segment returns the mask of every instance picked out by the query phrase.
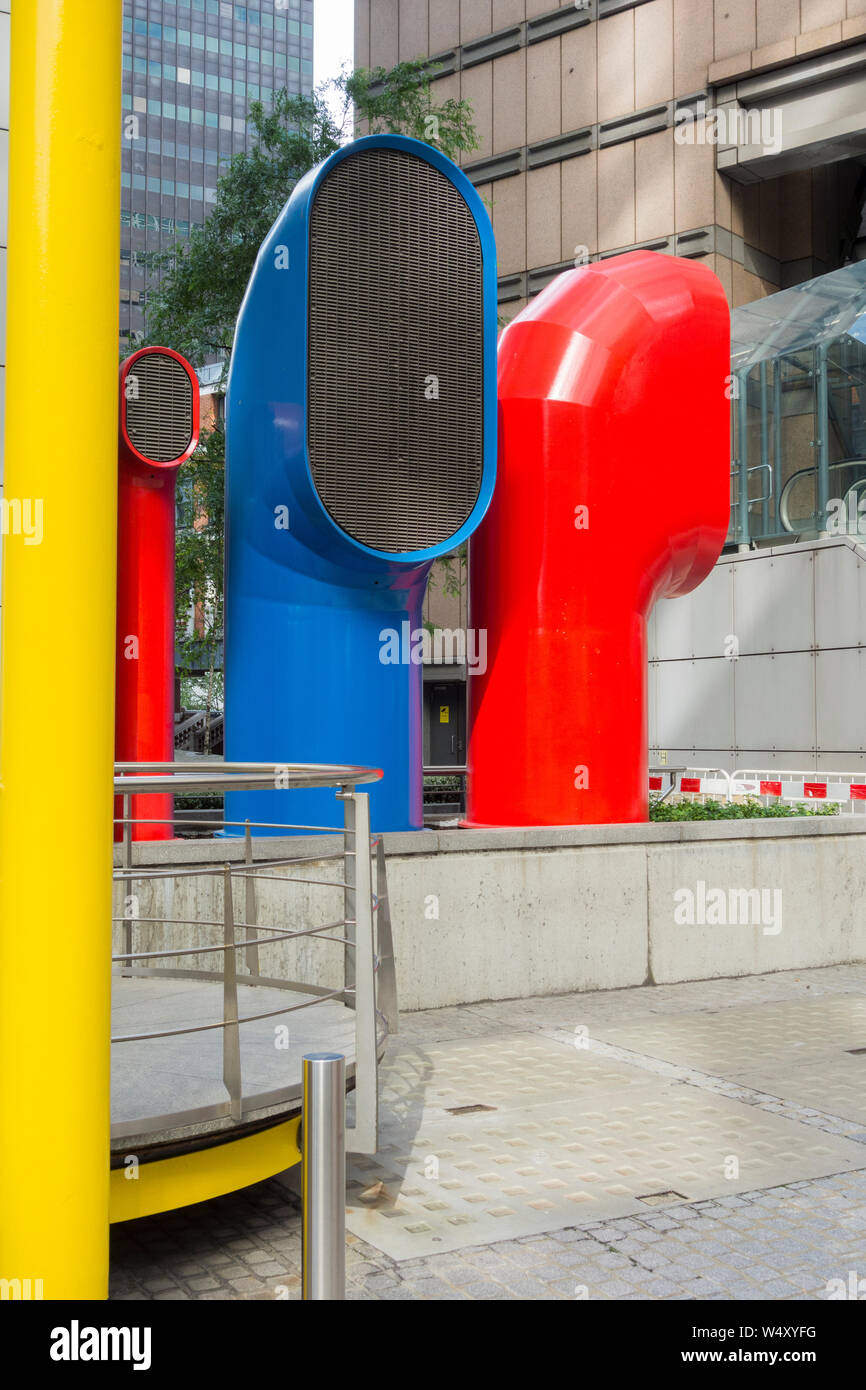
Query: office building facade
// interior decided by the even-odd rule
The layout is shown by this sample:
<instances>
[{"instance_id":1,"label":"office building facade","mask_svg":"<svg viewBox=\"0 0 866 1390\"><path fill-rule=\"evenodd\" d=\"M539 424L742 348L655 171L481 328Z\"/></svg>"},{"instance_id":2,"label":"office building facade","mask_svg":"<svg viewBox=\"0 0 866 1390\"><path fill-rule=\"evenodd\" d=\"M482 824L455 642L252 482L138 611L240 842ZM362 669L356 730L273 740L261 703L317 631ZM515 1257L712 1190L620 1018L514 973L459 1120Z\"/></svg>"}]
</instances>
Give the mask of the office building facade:
<instances>
[{"instance_id":1,"label":"office building facade","mask_svg":"<svg viewBox=\"0 0 866 1390\"><path fill-rule=\"evenodd\" d=\"M229 0L124 0L120 314L120 343L133 345L145 330L145 253L164 250L187 238L193 228L204 223L216 199L216 182L233 155L250 147L249 104L257 99L267 106L282 87L292 94L310 93L313 85L313 0L250 0L242 5Z\"/></svg>"},{"instance_id":2,"label":"office building facade","mask_svg":"<svg viewBox=\"0 0 866 1390\"><path fill-rule=\"evenodd\" d=\"M642 246L704 259L718 273L734 307L837 268L859 254L866 145L866 0L579 0L554 6L547 0L356 0L356 65L388 65L427 54L441 64L434 85L436 100L459 96L471 102L481 143L463 162L491 209L498 246L501 313L509 319L556 274L573 264Z\"/></svg>"}]
</instances>

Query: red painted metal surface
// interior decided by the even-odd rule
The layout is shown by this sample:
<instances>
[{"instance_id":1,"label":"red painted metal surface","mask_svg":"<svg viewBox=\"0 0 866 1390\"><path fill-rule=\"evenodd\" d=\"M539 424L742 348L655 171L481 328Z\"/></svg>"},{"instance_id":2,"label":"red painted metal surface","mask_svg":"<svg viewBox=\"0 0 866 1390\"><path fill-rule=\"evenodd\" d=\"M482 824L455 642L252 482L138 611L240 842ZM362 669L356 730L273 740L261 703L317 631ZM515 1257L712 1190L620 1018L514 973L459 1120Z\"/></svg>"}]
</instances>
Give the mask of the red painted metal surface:
<instances>
[{"instance_id":1,"label":"red painted metal surface","mask_svg":"<svg viewBox=\"0 0 866 1390\"><path fill-rule=\"evenodd\" d=\"M702 264L649 252L634 252L562 274L503 331L499 351L499 474L491 509L471 542L471 627L488 632L487 670L470 677L467 813L470 824L531 825L637 822L648 818L646 619L658 598L686 593L704 579L720 554L729 518L729 311L719 279Z\"/></svg>"},{"instance_id":2,"label":"red painted metal surface","mask_svg":"<svg viewBox=\"0 0 866 1390\"><path fill-rule=\"evenodd\" d=\"M174 705L175 499L178 468L197 448L199 432L199 386L194 370L184 358L168 348L146 347L131 355L121 366L118 499L118 555L115 754L117 762L172 762L174 755ZM193 428L189 447L176 459L164 464L147 458L132 445L126 430L126 385L137 361L150 352L172 357L185 368L192 382ZM131 797L131 816L161 820L169 823L133 826L134 840L172 839L172 797L163 795ZM115 818L122 816L121 798L115 798ZM121 839L121 827L115 826L115 839Z\"/></svg>"}]
</instances>

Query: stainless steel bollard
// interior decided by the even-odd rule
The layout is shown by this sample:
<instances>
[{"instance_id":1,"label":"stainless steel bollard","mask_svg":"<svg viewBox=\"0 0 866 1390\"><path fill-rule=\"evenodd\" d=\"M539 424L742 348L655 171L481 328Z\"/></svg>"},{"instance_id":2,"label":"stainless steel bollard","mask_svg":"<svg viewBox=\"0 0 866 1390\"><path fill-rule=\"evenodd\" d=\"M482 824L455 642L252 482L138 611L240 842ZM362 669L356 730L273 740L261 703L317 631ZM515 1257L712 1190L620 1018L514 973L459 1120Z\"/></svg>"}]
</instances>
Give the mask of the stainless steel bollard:
<instances>
[{"instance_id":1,"label":"stainless steel bollard","mask_svg":"<svg viewBox=\"0 0 866 1390\"><path fill-rule=\"evenodd\" d=\"M345 1058L340 1053L309 1054L303 1058L302 1161L302 1299L307 1300L343 1300L345 1296L345 1211L346 1189L345 1138Z\"/></svg>"}]
</instances>

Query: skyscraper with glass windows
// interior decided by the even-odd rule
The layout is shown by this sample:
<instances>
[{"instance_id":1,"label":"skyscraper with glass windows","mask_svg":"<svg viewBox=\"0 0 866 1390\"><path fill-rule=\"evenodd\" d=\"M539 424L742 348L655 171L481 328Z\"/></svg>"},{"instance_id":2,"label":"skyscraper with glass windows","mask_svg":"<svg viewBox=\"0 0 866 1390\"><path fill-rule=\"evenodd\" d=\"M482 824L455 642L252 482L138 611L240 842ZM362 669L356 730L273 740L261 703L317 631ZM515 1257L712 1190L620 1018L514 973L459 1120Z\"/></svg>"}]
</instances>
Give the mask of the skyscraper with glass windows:
<instances>
[{"instance_id":1,"label":"skyscraper with glass windows","mask_svg":"<svg viewBox=\"0 0 866 1390\"><path fill-rule=\"evenodd\" d=\"M204 221L216 198L217 178L233 155L249 147L247 111L255 98L268 105L282 87L292 94L309 93L313 85L313 0L249 0L244 5L228 0L124 0L120 306L121 343L134 342L144 331L144 252L167 249Z\"/></svg>"}]
</instances>

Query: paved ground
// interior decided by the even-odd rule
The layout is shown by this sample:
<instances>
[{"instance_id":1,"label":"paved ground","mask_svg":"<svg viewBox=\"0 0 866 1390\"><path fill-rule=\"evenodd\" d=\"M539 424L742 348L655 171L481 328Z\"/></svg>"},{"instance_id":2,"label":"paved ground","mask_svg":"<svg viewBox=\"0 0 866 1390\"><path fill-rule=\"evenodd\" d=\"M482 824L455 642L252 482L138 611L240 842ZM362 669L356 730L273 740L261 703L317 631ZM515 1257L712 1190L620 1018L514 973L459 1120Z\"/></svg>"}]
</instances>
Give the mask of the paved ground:
<instances>
[{"instance_id":1,"label":"paved ground","mask_svg":"<svg viewBox=\"0 0 866 1390\"><path fill-rule=\"evenodd\" d=\"M348 1294L356 1299L795 1299L866 1298L866 1050L866 967L851 966L754 978L472 1006L407 1016L382 1071L382 1144L377 1158L352 1161L348 1197ZM191 1209L116 1227L113 1237L112 1296L119 1299L267 1299L300 1297L300 1221L296 1196L277 1180Z\"/></svg>"}]
</instances>

